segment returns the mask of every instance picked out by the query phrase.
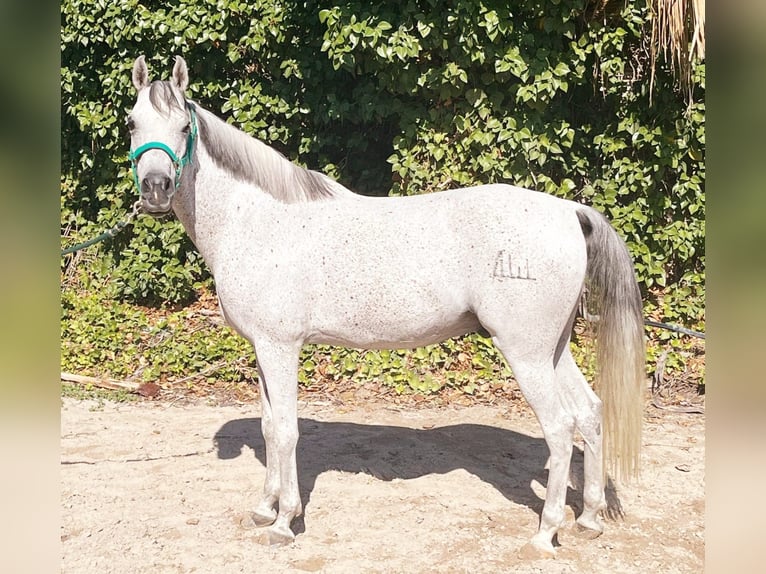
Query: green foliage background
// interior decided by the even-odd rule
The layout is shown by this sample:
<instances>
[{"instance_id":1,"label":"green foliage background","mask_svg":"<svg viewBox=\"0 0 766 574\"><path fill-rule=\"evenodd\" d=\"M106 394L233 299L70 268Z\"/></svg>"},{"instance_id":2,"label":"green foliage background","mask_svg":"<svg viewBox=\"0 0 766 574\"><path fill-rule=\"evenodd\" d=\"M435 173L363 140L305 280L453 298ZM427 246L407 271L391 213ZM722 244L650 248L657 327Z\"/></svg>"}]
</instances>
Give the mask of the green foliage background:
<instances>
[{"instance_id":1,"label":"green foliage background","mask_svg":"<svg viewBox=\"0 0 766 574\"><path fill-rule=\"evenodd\" d=\"M62 4L61 52L62 128L61 226L64 246L94 236L123 217L136 197L127 163L128 139L122 123L135 98L129 76L134 58L144 53L155 78L167 78L175 54L183 55L190 67L190 97L300 164L323 171L360 193L378 195L423 193L479 183L508 182L588 203L607 214L627 242L634 257L648 316L704 330L705 66L696 65L692 103L682 98L662 61L649 98L649 13L645 1L629 1L611 13L597 13L600 3L583 0L516 1L432 0L382 2L190 0L171 3L143 1L65 0ZM84 258L62 260L65 297L62 318L63 338L71 343L75 318L111 301L148 305L184 305L212 280L178 222L141 217L131 229ZM63 352L63 368L81 349L72 343ZM664 333L659 339L678 340Z\"/></svg>"}]
</instances>

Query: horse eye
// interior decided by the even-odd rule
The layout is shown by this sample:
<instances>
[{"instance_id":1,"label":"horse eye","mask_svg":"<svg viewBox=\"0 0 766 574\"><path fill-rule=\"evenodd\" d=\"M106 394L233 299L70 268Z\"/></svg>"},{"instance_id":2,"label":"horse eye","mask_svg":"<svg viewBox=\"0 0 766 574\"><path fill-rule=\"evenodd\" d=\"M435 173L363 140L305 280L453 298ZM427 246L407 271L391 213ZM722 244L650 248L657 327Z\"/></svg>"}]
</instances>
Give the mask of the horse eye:
<instances>
[{"instance_id":1,"label":"horse eye","mask_svg":"<svg viewBox=\"0 0 766 574\"><path fill-rule=\"evenodd\" d=\"M191 129L191 127L190 123L187 123L182 130L183 133L185 134L189 134Z\"/></svg>"},{"instance_id":2,"label":"horse eye","mask_svg":"<svg viewBox=\"0 0 766 574\"><path fill-rule=\"evenodd\" d=\"M126 125L129 130L132 131L135 129L135 124L134 120L130 117L129 116L126 120Z\"/></svg>"}]
</instances>

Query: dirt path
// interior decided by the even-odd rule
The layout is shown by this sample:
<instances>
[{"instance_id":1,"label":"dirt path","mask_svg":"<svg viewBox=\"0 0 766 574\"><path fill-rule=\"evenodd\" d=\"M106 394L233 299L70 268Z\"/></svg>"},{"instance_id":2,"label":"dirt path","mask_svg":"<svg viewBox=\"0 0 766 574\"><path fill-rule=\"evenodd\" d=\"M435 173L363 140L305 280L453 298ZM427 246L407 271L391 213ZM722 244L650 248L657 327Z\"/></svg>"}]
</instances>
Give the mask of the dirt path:
<instances>
[{"instance_id":1,"label":"dirt path","mask_svg":"<svg viewBox=\"0 0 766 574\"><path fill-rule=\"evenodd\" d=\"M348 409L316 401L300 401L299 476L306 515L293 524L297 540L288 548L271 548L258 544L259 531L241 527L240 518L257 502L266 468L257 406L162 405L158 403L112 404L63 399L61 416L62 484L62 573L182 573L297 572L357 573L496 572L539 573L696 573L704 570L704 417L652 411L645 421L642 484L620 487L612 508L622 507L623 519L607 522L605 535L593 541L576 538L568 527L560 531L557 560L522 560L517 552L535 531L545 489L547 451L536 421L526 409L490 406L397 409L374 402ZM570 526L582 497L571 489L567 509ZM582 476L582 454L577 448L572 468Z\"/></svg>"}]
</instances>

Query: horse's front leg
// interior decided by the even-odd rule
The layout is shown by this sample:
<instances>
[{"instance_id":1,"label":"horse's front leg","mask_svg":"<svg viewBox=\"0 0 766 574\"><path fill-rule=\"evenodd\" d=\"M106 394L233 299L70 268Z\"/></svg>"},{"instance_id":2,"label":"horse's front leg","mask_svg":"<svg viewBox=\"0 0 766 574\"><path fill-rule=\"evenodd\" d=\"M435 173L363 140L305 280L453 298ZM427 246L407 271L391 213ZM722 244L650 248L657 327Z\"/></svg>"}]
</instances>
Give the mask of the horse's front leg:
<instances>
[{"instance_id":1,"label":"horse's front leg","mask_svg":"<svg viewBox=\"0 0 766 574\"><path fill-rule=\"evenodd\" d=\"M294 540L294 535L290 528L291 521L302 513L302 508L297 477L296 448L298 437L297 410L297 376L300 345L283 345L270 342L262 342L255 345L259 372L262 406L262 427L266 449L267 474L264 486L264 494L254 513L254 522L260 526L268 526L266 543L273 545L287 544ZM278 514L273 508L278 503Z\"/></svg>"},{"instance_id":2,"label":"horse's front leg","mask_svg":"<svg viewBox=\"0 0 766 574\"><path fill-rule=\"evenodd\" d=\"M265 445L266 459L266 477L263 489L263 495L252 515L253 522L257 527L269 526L274 523L277 517L275 506L279 499L280 489L280 474L278 458L278 451L275 444L272 410L264 382L265 378L259 362L258 366L261 403L261 427Z\"/></svg>"}]
</instances>

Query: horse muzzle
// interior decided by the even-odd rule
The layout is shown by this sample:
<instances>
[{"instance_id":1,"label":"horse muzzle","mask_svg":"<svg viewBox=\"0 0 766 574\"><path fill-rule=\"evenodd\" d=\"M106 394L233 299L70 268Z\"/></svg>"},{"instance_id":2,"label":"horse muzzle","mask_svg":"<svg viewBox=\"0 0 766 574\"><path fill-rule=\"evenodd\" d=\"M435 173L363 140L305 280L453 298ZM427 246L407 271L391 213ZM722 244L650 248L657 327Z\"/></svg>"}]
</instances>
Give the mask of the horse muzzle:
<instances>
[{"instance_id":1,"label":"horse muzzle","mask_svg":"<svg viewBox=\"0 0 766 574\"><path fill-rule=\"evenodd\" d=\"M166 174L154 173L149 173L141 181L141 207L146 213L160 215L166 214L171 210L172 200L175 190L174 180Z\"/></svg>"}]
</instances>

